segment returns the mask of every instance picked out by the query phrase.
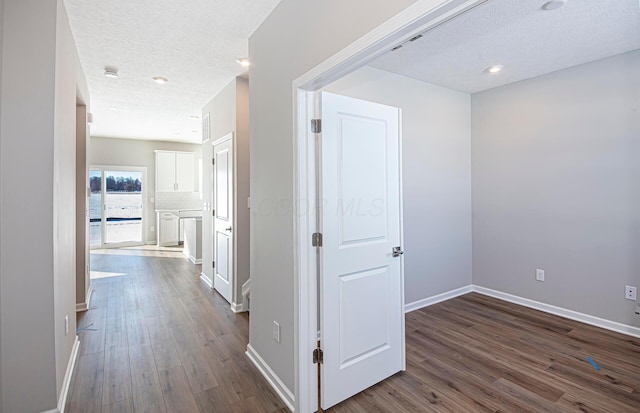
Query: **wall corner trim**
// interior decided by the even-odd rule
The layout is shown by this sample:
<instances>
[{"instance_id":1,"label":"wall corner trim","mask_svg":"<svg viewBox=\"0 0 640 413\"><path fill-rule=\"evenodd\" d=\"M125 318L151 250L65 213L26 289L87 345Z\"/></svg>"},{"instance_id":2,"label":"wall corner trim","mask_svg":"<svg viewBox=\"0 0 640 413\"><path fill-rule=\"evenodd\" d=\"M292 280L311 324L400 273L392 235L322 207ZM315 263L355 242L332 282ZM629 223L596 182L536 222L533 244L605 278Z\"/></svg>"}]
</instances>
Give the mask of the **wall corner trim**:
<instances>
[{"instance_id":1,"label":"wall corner trim","mask_svg":"<svg viewBox=\"0 0 640 413\"><path fill-rule=\"evenodd\" d=\"M548 313L612 331L631 336L640 338L640 328L608 320L594 316L559 307L491 289L475 285L471 285L472 291L484 295Z\"/></svg>"},{"instance_id":2,"label":"wall corner trim","mask_svg":"<svg viewBox=\"0 0 640 413\"><path fill-rule=\"evenodd\" d=\"M239 313L247 311L246 309L245 311L244 305L243 303L239 304L235 303L231 303L231 310L235 313Z\"/></svg>"},{"instance_id":3,"label":"wall corner trim","mask_svg":"<svg viewBox=\"0 0 640 413\"><path fill-rule=\"evenodd\" d=\"M55 412L64 413L72 376L77 358L80 342L78 337L76 334L75 338L68 364L63 381L61 392L59 396L57 409L52 410Z\"/></svg>"},{"instance_id":4,"label":"wall corner trim","mask_svg":"<svg viewBox=\"0 0 640 413\"><path fill-rule=\"evenodd\" d=\"M292 413L295 413L295 397L294 395L281 380L269 366L260 356L250 344L248 344L246 354L247 356L261 373L286 405Z\"/></svg>"},{"instance_id":5,"label":"wall corner trim","mask_svg":"<svg viewBox=\"0 0 640 413\"><path fill-rule=\"evenodd\" d=\"M201 273L200 278L204 283L212 289L214 288L213 285L212 281L203 273Z\"/></svg>"},{"instance_id":6,"label":"wall corner trim","mask_svg":"<svg viewBox=\"0 0 640 413\"><path fill-rule=\"evenodd\" d=\"M404 305L404 309L405 313L417 310L438 303L472 292L472 285L468 285L466 286L452 290L423 299L412 302Z\"/></svg>"},{"instance_id":7,"label":"wall corner trim","mask_svg":"<svg viewBox=\"0 0 640 413\"><path fill-rule=\"evenodd\" d=\"M86 298L86 302L76 304L76 312L82 312L87 311L90 307L90 302L93 291L93 290L92 286L89 286L88 293Z\"/></svg>"}]
</instances>

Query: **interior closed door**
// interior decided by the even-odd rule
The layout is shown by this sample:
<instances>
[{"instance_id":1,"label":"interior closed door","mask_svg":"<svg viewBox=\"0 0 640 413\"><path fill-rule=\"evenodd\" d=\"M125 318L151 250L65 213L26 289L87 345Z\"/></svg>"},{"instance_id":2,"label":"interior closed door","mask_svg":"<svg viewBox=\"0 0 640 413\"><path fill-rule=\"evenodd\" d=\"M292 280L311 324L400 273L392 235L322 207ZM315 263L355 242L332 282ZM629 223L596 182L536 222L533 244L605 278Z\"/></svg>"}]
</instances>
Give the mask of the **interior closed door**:
<instances>
[{"instance_id":1,"label":"interior closed door","mask_svg":"<svg viewBox=\"0 0 640 413\"><path fill-rule=\"evenodd\" d=\"M214 287L230 304L232 300L233 276L234 272L233 259L233 214L234 209L233 200L233 149L232 140L229 139L213 146L214 194L213 198L214 208Z\"/></svg>"},{"instance_id":2,"label":"interior closed door","mask_svg":"<svg viewBox=\"0 0 640 413\"><path fill-rule=\"evenodd\" d=\"M326 409L350 397L405 368L404 353L403 271L401 251L394 253L394 248L401 249L401 194L399 109L392 107L322 92L321 180L323 245L321 249L320 304L321 343L324 359L321 378L322 407Z\"/></svg>"}]
</instances>

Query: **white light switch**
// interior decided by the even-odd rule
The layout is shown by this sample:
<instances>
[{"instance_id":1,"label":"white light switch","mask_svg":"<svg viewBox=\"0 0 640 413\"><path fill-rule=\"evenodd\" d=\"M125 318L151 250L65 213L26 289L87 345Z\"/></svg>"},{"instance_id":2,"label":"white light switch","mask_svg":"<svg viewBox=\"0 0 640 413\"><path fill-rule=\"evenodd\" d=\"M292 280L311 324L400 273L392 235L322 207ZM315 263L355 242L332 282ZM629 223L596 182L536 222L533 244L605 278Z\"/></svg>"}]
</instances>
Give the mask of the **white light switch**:
<instances>
[{"instance_id":1,"label":"white light switch","mask_svg":"<svg viewBox=\"0 0 640 413\"><path fill-rule=\"evenodd\" d=\"M544 270L540 269L536 269L536 280L538 281L542 281L542 283L545 279L545 274Z\"/></svg>"}]
</instances>

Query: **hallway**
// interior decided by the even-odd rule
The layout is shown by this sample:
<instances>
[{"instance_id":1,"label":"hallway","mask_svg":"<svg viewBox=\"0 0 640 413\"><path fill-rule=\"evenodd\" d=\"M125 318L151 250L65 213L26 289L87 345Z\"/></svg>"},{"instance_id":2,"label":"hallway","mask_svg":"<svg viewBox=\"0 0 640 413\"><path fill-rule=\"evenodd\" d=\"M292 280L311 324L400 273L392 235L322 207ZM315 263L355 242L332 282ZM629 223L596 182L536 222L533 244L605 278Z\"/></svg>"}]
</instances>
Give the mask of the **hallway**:
<instances>
[{"instance_id":1,"label":"hallway","mask_svg":"<svg viewBox=\"0 0 640 413\"><path fill-rule=\"evenodd\" d=\"M248 315L231 313L228 303L199 280L200 266L192 265L178 250L141 247L92 251L91 259L93 295L89 312L78 313L79 354L70 387L66 412L248 412L267 413L288 411L269 385L244 354L248 340Z\"/></svg>"}]
</instances>

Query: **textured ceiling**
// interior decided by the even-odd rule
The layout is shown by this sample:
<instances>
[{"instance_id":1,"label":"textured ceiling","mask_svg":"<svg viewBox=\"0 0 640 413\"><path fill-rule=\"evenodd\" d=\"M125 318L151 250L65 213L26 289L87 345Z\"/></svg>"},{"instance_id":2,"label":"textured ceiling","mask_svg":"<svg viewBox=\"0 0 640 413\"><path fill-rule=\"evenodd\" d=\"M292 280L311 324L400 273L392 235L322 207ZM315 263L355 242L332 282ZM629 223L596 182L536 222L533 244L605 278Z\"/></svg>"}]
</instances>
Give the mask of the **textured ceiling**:
<instances>
[{"instance_id":1,"label":"textured ceiling","mask_svg":"<svg viewBox=\"0 0 640 413\"><path fill-rule=\"evenodd\" d=\"M427 33L421 38L413 42L408 42L400 49L390 52L370 64L374 67L463 92L473 93L626 52L640 48L640 6L638 0L568 0L564 7L549 12L540 9L547 0L489 0L489 2ZM492 65L504 65L504 70L497 74L488 74L483 70Z\"/></svg>"},{"instance_id":2,"label":"textured ceiling","mask_svg":"<svg viewBox=\"0 0 640 413\"><path fill-rule=\"evenodd\" d=\"M200 115L202 107L225 85L245 70L235 60L248 55L248 38L281 0L65 0L72 30L91 94L91 108L94 118L90 135L95 136L201 142L201 121L189 118ZM119 72L119 78L113 79L104 77L104 66L115 66ZM151 80L155 75L169 78L169 83L160 86Z\"/></svg>"}]
</instances>

